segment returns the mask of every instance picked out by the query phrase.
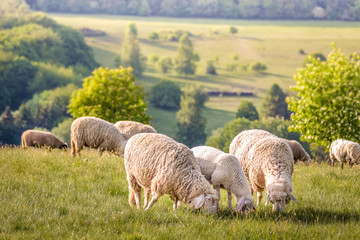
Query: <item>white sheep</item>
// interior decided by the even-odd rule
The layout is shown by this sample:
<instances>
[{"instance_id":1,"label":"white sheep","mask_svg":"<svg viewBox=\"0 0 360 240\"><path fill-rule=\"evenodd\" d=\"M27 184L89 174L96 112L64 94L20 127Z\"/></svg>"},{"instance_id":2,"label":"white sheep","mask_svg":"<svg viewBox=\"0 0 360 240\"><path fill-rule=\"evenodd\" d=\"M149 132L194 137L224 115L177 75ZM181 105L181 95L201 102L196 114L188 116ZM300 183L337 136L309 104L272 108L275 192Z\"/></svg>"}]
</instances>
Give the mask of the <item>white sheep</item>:
<instances>
[{"instance_id":1,"label":"white sheep","mask_svg":"<svg viewBox=\"0 0 360 240\"><path fill-rule=\"evenodd\" d=\"M297 202L296 198L292 194L292 176L294 163L292 150L286 140L279 138L272 134L263 130L254 129L252 130L247 130L240 133L235 137L230 145L230 153L236 156L243 168L245 175L249 181L252 194L254 189L257 193L257 204L261 203L262 195L262 191L266 189L268 197L266 205L269 201L273 203L273 211L284 211L286 204L293 200Z\"/></svg>"},{"instance_id":2,"label":"white sheep","mask_svg":"<svg viewBox=\"0 0 360 240\"><path fill-rule=\"evenodd\" d=\"M201 173L200 169L192 152L189 148L162 134L154 133L141 133L134 136L129 139L125 149L124 159L127 178L129 185L129 205L135 205L140 209L141 192L141 188L144 188L145 197L144 202L144 206L145 210L149 209L163 194L168 194L174 203L173 207L174 211L178 207L180 202L183 202L189 206L197 209L203 206L211 213L214 209L213 204L218 198L215 191ZM150 203L148 200L151 191L152 197Z\"/></svg>"},{"instance_id":3,"label":"white sheep","mask_svg":"<svg viewBox=\"0 0 360 240\"><path fill-rule=\"evenodd\" d=\"M305 163L306 165L310 164L311 160L310 156L305 150L299 142L295 140L286 140L290 147L291 147L293 154L294 158L294 162L301 161Z\"/></svg>"},{"instance_id":4,"label":"white sheep","mask_svg":"<svg viewBox=\"0 0 360 240\"><path fill-rule=\"evenodd\" d=\"M120 132L124 137L127 141L129 139L136 134L141 133L156 133L156 131L152 126L148 125L133 121L119 121L114 124L115 126Z\"/></svg>"},{"instance_id":5,"label":"white sheep","mask_svg":"<svg viewBox=\"0 0 360 240\"><path fill-rule=\"evenodd\" d=\"M225 153L212 147L206 146L193 147L192 150L200 167L202 173L205 177L213 186L220 200L220 188L227 190L228 200L228 204L229 210L232 210L232 193L236 196L237 203L235 207L235 211L244 211L247 209L252 210L254 207L254 200L247 182L245 175L239 162L234 155ZM219 201L216 201L216 208L219 209Z\"/></svg>"},{"instance_id":6,"label":"white sheep","mask_svg":"<svg viewBox=\"0 0 360 240\"><path fill-rule=\"evenodd\" d=\"M355 164L360 164L360 146L358 143L351 141L343 139L338 139L334 141L333 141L330 146L329 153L331 161L331 164L334 168L334 164L336 160L340 162L341 164L341 169L343 169L343 167L344 163L348 163L350 167L350 168Z\"/></svg>"},{"instance_id":7,"label":"white sheep","mask_svg":"<svg viewBox=\"0 0 360 240\"><path fill-rule=\"evenodd\" d=\"M127 141L124 138L113 124L101 119L94 117L81 117L75 120L74 120L71 126L71 155L75 157L75 154L80 157L80 152L83 147L95 148L99 150L100 155L105 151L113 152L118 155L123 155L125 147Z\"/></svg>"}]
</instances>

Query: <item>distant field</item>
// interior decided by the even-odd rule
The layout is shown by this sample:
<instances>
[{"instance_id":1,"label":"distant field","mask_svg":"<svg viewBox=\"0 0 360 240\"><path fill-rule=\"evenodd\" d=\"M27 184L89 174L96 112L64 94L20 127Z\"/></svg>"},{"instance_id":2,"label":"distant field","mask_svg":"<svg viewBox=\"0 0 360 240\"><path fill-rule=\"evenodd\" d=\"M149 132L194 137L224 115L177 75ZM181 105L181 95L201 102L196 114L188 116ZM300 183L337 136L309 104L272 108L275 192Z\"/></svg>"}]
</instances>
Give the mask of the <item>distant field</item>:
<instances>
[{"instance_id":1,"label":"distant field","mask_svg":"<svg viewBox=\"0 0 360 240\"><path fill-rule=\"evenodd\" d=\"M259 106L265 93L273 83L278 83L287 93L289 85L295 84L292 78L297 68L301 67L305 55L299 54L299 49L303 49L306 53L321 52L326 56L331 50L330 43L333 42L346 53L359 52L360 32L360 22L305 21L260 21L212 19L201 19L149 17L112 16L102 15L84 15L50 14L57 22L77 28L86 27L105 31L108 36L98 37L87 37L86 42L93 48L95 56L98 62L105 66L112 67L115 55L121 53L121 44L125 29L129 23L136 23L140 45L143 54L148 57L152 54L156 54L160 57L170 56L174 58L177 52L178 43L165 40L151 41L148 37L151 32L162 33L168 31L185 30L191 33L195 51L199 54L201 60L198 64L196 75L188 78L178 77L174 71L165 76L157 71L149 60L148 67L143 76L137 80L138 84L144 85L147 90L153 84L163 79L174 80L183 86L187 84L195 84L206 89L216 89L228 91L253 91L258 98L251 98L255 105ZM263 74L257 74L249 72L230 72L226 70L226 64L233 62L231 55L235 53L239 55L238 63L245 65L257 60L266 64L269 69ZM234 98L211 98L206 107L210 109L220 109L235 114L238 105L244 98L238 97ZM207 134L216 128L223 126L231 118L225 117L221 122L222 111L206 111L208 119ZM170 135L174 134L173 130L168 133L168 126L172 123L167 123L165 127L156 124L164 121L163 111L150 108L149 113L156 112L160 115L153 115L152 123L159 131ZM214 76L204 74L207 60L213 59L216 55L220 59L217 67L218 75ZM228 32L230 26L238 27L238 33L233 35ZM171 119L175 119L175 112L170 112L165 115L173 114Z\"/></svg>"},{"instance_id":2,"label":"distant field","mask_svg":"<svg viewBox=\"0 0 360 240\"><path fill-rule=\"evenodd\" d=\"M172 211L172 203L167 195L161 197L150 211L137 210L128 205L128 186L122 158L105 154L101 158L96 151L83 151L81 158L71 158L69 151L54 150L51 152L39 149L0 148L0 239L182 239L336 239L359 239L360 235L360 184L359 165L350 170L347 165L342 171L338 165L333 168L326 164L314 164L307 166L296 164L293 176L293 192L299 202L287 204L285 213L272 213L271 206L259 205L256 211L246 215L236 214L227 210L226 192L222 192L219 214L209 215L193 211L184 205L177 211Z\"/></svg>"}]
</instances>

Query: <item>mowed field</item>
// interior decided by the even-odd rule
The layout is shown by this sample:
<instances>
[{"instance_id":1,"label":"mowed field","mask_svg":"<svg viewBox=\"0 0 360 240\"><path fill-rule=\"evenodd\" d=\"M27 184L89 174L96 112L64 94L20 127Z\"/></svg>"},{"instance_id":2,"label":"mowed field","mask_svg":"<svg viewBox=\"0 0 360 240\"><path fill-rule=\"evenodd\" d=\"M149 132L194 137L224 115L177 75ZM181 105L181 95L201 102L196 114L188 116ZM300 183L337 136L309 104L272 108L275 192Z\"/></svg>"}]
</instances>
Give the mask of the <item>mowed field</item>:
<instances>
[{"instance_id":1,"label":"mowed field","mask_svg":"<svg viewBox=\"0 0 360 240\"><path fill-rule=\"evenodd\" d=\"M97 61L104 66L114 67L114 57L121 52L121 44L124 36L124 32L129 23L135 23L138 31L138 37L142 54L148 57L156 53L160 58L170 56L174 61L179 43L162 39L155 41L149 39L150 33L155 32L166 36L172 31L181 30L190 32L194 48L200 57L197 68L196 75L186 78L178 75L173 71L165 75L157 71L155 65L148 59L147 68L142 77L137 79L137 84L143 85L147 91L154 84L165 79L172 80L178 83L182 87L187 84L193 84L207 90L239 91L252 91L257 96L252 98L232 97L211 97L206 106L204 113L208 121L206 132L209 137L213 130L234 119L236 110L241 101L250 100L259 108L261 101L266 92L273 83L278 83L284 91L288 93L288 87L294 84L293 76L297 68L301 67L305 56L299 53L300 48L307 53L319 52L327 56L331 49L330 45L333 41L344 53L359 52L360 32L360 22L301 21L258 21L211 19L194 19L151 17L112 16L104 15L84 15L50 14L57 22L77 29L85 27L105 31L107 35L100 37L86 37L86 42L92 47ZM153 118L151 123L160 132L174 137L174 128L176 120L176 113L154 108L150 106L149 113ZM267 65L268 70L262 74L247 71L231 72L226 69L227 64L237 62L242 66L255 61L259 61ZM217 57L219 59L216 76L205 74L206 62ZM237 34L229 34L229 26L235 26L238 30ZM230 58L234 54L238 54L239 60L235 61Z\"/></svg>"},{"instance_id":2,"label":"mowed field","mask_svg":"<svg viewBox=\"0 0 360 240\"><path fill-rule=\"evenodd\" d=\"M272 213L270 204L265 207L264 202L251 214L237 214L227 210L226 192L222 192L220 210L217 214L209 215L199 211L194 211L183 205L176 212L172 211L172 202L167 195L162 196L149 211L139 210L128 205L128 188L123 158L105 154L101 158L96 151L84 150L80 158L71 158L69 151L54 150L10 148L0 148L0 239L177 239L181 240L186 239L360 239L360 183L359 165L350 170L347 165L342 171L338 164L333 168L326 164L312 164L308 166L296 164L293 176L293 192L299 202L287 204L285 213Z\"/></svg>"}]
</instances>

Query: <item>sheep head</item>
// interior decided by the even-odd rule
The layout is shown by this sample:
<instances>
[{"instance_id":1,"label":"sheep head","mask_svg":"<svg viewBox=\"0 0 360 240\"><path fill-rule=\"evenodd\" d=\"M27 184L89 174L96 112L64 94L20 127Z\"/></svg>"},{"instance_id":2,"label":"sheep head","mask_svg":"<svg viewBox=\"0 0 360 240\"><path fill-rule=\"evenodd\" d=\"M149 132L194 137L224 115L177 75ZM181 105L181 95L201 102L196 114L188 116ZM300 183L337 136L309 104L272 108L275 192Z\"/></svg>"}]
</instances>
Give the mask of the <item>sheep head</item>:
<instances>
[{"instance_id":1,"label":"sheep head","mask_svg":"<svg viewBox=\"0 0 360 240\"><path fill-rule=\"evenodd\" d=\"M237 203L235 207L235 211L238 212L240 211L244 213L245 212L255 210L254 203L254 199L245 199L245 197L240 197L242 198L237 199Z\"/></svg>"},{"instance_id":2,"label":"sheep head","mask_svg":"<svg viewBox=\"0 0 360 240\"><path fill-rule=\"evenodd\" d=\"M213 213L215 210L216 209L214 205L215 205L215 201L216 201L219 199L217 195L213 194L210 195L202 194L196 197L195 197L193 201L190 201L189 205L195 209L198 209L204 206L207 212L209 213Z\"/></svg>"}]
</instances>

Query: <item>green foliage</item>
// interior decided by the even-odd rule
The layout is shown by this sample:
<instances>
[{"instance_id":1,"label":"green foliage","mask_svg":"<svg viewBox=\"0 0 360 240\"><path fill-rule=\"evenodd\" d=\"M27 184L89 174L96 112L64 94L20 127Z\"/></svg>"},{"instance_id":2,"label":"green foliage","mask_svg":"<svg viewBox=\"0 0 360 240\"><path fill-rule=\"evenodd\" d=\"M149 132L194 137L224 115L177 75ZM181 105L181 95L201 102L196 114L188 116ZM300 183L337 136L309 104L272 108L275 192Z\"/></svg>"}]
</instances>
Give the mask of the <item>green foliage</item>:
<instances>
[{"instance_id":1,"label":"green foliage","mask_svg":"<svg viewBox=\"0 0 360 240\"><path fill-rule=\"evenodd\" d=\"M157 69L164 74L168 73L173 67L173 65L172 61L170 57L165 57L163 58L158 61L157 62Z\"/></svg>"},{"instance_id":2,"label":"green foliage","mask_svg":"<svg viewBox=\"0 0 360 240\"><path fill-rule=\"evenodd\" d=\"M19 17L24 15L30 13L30 11L29 7L25 2L24 0L2 0L0 6L0 16L14 16Z\"/></svg>"},{"instance_id":3,"label":"green foliage","mask_svg":"<svg viewBox=\"0 0 360 240\"><path fill-rule=\"evenodd\" d=\"M313 61L313 59L319 59L321 61L326 61L326 57L321 53L310 53L312 54L308 54L305 58L303 62L303 67L306 67L307 64L311 64Z\"/></svg>"},{"instance_id":4,"label":"green foliage","mask_svg":"<svg viewBox=\"0 0 360 240\"><path fill-rule=\"evenodd\" d=\"M263 71L267 70L267 66L264 64L257 61L256 61L254 62L253 62L249 65L249 69L253 70L251 71L260 72L265 72Z\"/></svg>"},{"instance_id":5,"label":"green foliage","mask_svg":"<svg viewBox=\"0 0 360 240\"><path fill-rule=\"evenodd\" d=\"M71 114L74 118L85 116L94 116L114 123L120 120L131 120L149 124L151 117L146 114L148 103L144 101L145 97L145 92L143 88L135 85L135 77L131 72L131 68L108 69L100 67L93 72L93 74L84 80L83 88L76 91L73 94L68 107Z\"/></svg>"},{"instance_id":6,"label":"green foliage","mask_svg":"<svg viewBox=\"0 0 360 240\"><path fill-rule=\"evenodd\" d=\"M193 46L187 34L184 34L180 39L180 43L177 54L175 58L175 69L178 74L184 74L185 76L189 75L193 75L195 74L196 66L194 62L196 61L196 57L194 54Z\"/></svg>"},{"instance_id":7,"label":"green foliage","mask_svg":"<svg viewBox=\"0 0 360 240\"><path fill-rule=\"evenodd\" d=\"M137 76L141 76L145 68L145 65L142 61L143 57L142 57L137 36L137 31L136 27L134 23L130 23L132 24L129 24L127 29L125 33L125 38L122 44L122 49L121 53L122 61L122 66L127 67L131 66L134 70L134 74Z\"/></svg>"},{"instance_id":8,"label":"green foliage","mask_svg":"<svg viewBox=\"0 0 360 240\"><path fill-rule=\"evenodd\" d=\"M289 120L285 120L278 118L267 118L259 120L249 121L251 120L244 118L237 118L231 122L228 123L222 128L217 129L210 138L209 137L205 145L208 145L222 150L228 153L230 143L236 135L242 131L250 129L262 129L270 132L279 137L291 140L296 140L300 142L303 146L307 152L311 152L308 144L300 141L300 134L291 132L288 131L288 127L292 124Z\"/></svg>"},{"instance_id":9,"label":"green foliage","mask_svg":"<svg viewBox=\"0 0 360 240\"><path fill-rule=\"evenodd\" d=\"M50 131L60 139L67 143L70 148L70 138L71 126L74 119L70 118L66 118Z\"/></svg>"},{"instance_id":10,"label":"green foliage","mask_svg":"<svg viewBox=\"0 0 360 240\"><path fill-rule=\"evenodd\" d=\"M152 40L158 40L159 38L159 34L156 32L151 32L149 36L149 39Z\"/></svg>"},{"instance_id":11,"label":"green foliage","mask_svg":"<svg viewBox=\"0 0 360 240\"><path fill-rule=\"evenodd\" d=\"M233 53L231 56L231 59L235 61L239 60L239 55L237 53Z\"/></svg>"},{"instance_id":12,"label":"green foliage","mask_svg":"<svg viewBox=\"0 0 360 240\"><path fill-rule=\"evenodd\" d=\"M140 7L139 5L138 11L138 15L141 16L149 16L151 14L151 10L149 4L147 0L141 0Z\"/></svg>"},{"instance_id":13,"label":"green foliage","mask_svg":"<svg viewBox=\"0 0 360 240\"><path fill-rule=\"evenodd\" d=\"M201 99L197 96L201 96L201 90L197 89L187 86L181 99L180 108L176 115L177 120L176 127L176 137L177 141L183 143L189 147L192 147L204 144L206 138L205 129L206 123L206 119L202 113L202 108L203 104Z\"/></svg>"},{"instance_id":14,"label":"green foliage","mask_svg":"<svg viewBox=\"0 0 360 240\"><path fill-rule=\"evenodd\" d=\"M116 55L114 58L114 67L116 68L120 67L121 63L121 56L120 55Z\"/></svg>"},{"instance_id":15,"label":"green foliage","mask_svg":"<svg viewBox=\"0 0 360 240\"><path fill-rule=\"evenodd\" d=\"M262 102L260 111L262 117L278 117L286 119L290 119L290 112L288 111L288 107L286 101L286 96L278 84L274 83L271 87L266 94Z\"/></svg>"},{"instance_id":16,"label":"green foliage","mask_svg":"<svg viewBox=\"0 0 360 240\"><path fill-rule=\"evenodd\" d=\"M238 29L236 27L232 26L229 27L229 32L232 34L234 34L238 32Z\"/></svg>"},{"instance_id":17,"label":"green foliage","mask_svg":"<svg viewBox=\"0 0 360 240\"><path fill-rule=\"evenodd\" d=\"M159 56L158 55L154 53L155 54L150 55L149 60L150 58L150 61L154 63L158 62L159 58Z\"/></svg>"},{"instance_id":18,"label":"green foliage","mask_svg":"<svg viewBox=\"0 0 360 240\"><path fill-rule=\"evenodd\" d=\"M294 112L291 116L293 124L289 129L302 134L302 139L328 148L331 142L338 138L342 138L359 142L360 140L360 120L359 116L360 102L360 83L359 79L360 71L360 55L356 53L346 55L339 49L334 47L328 56L327 61L322 61L318 58L309 57L311 64L307 64L304 68L298 69L294 77L297 84L290 89L297 92L295 97L288 97L287 101L289 105L289 109Z\"/></svg>"},{"instance_id":19,"label":"green foliage","mask_svg":"<svg viewBox=\"0 0 360 240\"><path fill-rule=\"evenodd\" d=\"M160 108L167 109L178 109L180 108L180 104L182 93L180 87L173 82L171 81L162 81L152 86L150 93L149 102L155 106Z\"/></svg>"},{"instance_id":20,"label":"green foliage","mask_svg":"<svg viewBox=\"0 0 360 240\"><path fill-rule=\"evenodd\" d=\"M216 69L214 64L214 60L211 60L207 61L206 69L206 73L211 75L215 75L217 74Z\"/></svg>"},{"instance_id":21,"label":"green foliage","mask_svg":"<svg viewBox=\"0 0 360 240\"><path fill-rule=\"evenodd\" d=\"M9 106L7 106L2 114L1 113L0 120L0 145L8 144L11 145L19 145L20 143L20 138L22 130L21 126L17 125L15 119L15 118Z\"/></svg>"},{"instance_id":22,"label":"green foliage","mask_svg":"<svg viewBox=\"0 0 360 240\"><path fill-rule=\"evenodd\" d=\"M251 121L260 119L259 118L259 115L256 108L252 102L248 101L242 101L238 107L236 115L236 118L241 118L243 117Z\"/></svg>"}]
</instances>

